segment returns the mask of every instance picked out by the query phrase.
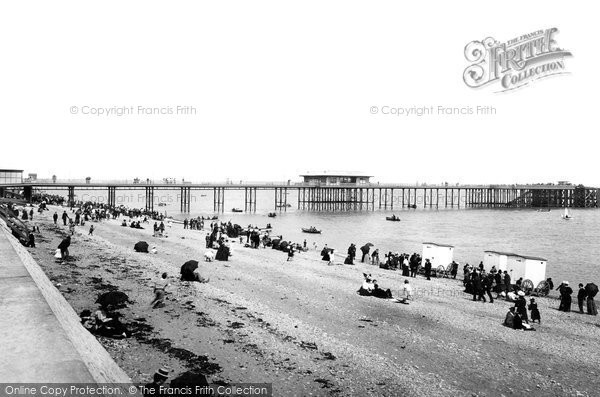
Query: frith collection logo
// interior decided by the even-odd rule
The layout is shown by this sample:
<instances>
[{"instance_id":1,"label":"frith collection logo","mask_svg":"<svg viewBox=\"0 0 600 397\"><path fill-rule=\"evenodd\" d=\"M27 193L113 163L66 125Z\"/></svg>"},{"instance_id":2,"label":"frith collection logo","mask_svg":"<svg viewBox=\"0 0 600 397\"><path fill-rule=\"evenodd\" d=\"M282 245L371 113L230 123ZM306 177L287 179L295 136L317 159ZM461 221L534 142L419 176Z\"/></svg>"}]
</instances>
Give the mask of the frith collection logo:
<instances>
[{"instance_id":1,"label":"frith collection logo","mask_svg":"<svg viewBox=\"0 0 600 397\"><path fill-rule=\"evenodd\" d=\"M464 70L463 78L465 83L472 88L477 88L499 83L501 88L498 92L512 90L526 85L536 80L555 75L566 73L564 58L572 56L570 52L558 47L555 38L558 28L551 28L523 35L503 43L501 43L490 37L480 41L473 41L467 44L464 51L465 57L471 64Z\"/></svg>"}]
</instances>

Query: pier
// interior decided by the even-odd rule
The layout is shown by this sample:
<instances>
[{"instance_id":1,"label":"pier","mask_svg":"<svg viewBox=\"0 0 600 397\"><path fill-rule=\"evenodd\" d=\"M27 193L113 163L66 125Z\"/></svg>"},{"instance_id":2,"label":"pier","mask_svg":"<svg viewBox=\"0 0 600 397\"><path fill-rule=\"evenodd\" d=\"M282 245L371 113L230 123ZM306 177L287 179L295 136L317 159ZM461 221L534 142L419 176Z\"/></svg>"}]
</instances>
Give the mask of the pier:
<instances>
[{"instance_id":1,"label":"pier","mask_svg":"<svg viewBox=\"0 0 600 397\"><path fill-rule=\"evenodd\" d=\"M244 191L244 212L256 212L258 190L273 192L274 209L284 211L292 205L288 200L288 195L293 191L297 196L296 209L311 211L341 211L418 208L599 208L600 188L566 184L494 185L424 185L361 183L339 183L335 184L306 182L293 183L289 182L238 183L165 183L117 181L98 182L82 181L38 180L29 182L0 183L0 197L11 197L20 196L29 201L35 191L50 190L65 190L67 194L67 201L70 205L75 202L76 192L92 190L108 192L108 204L115 205L117 191L132 190L145 190L145 209L151 211L155 209L155 192L160 191L176 191L179 197L181 212L190 212L192 192L213 192L213 211L222 213L225 209L225 197L227 191Z\"/></svg>"}]
</instances>

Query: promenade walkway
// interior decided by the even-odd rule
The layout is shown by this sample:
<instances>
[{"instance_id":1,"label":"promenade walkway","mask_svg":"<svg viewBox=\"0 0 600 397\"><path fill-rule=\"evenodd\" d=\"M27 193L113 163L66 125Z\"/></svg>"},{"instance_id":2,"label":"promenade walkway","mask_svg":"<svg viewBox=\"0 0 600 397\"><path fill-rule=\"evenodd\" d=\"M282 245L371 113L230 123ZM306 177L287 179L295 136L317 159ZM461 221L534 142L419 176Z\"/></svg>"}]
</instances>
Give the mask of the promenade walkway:
<instances>
[{"instance_id":1,"label":"promenade walkway","mask_svg":"<svg viewBox=\"0 0 600 397\"><path fill-rule=\"evenodd\" d=\"M0 341L1 345L0 382L15 383L37 382L70 383L107 383L111 384L130 383L128 376L121 370L95 338L81 326L77 315L48 279L26 250L6 231L4 224L0 220Z\"/></svg>"}]
</instances>

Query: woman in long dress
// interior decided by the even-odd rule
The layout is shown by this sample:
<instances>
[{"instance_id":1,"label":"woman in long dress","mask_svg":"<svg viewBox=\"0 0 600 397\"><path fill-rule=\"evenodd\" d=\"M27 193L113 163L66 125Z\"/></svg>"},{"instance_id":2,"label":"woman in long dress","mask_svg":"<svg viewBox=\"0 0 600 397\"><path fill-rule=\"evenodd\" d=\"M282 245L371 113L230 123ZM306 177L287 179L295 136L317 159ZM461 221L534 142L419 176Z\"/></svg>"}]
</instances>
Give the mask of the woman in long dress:
<instances>
[{"instance_id":1,"label":"woman in long dress","mask_svg":"<svg viewBox=\"0 0 600 397\"><path fill-rule=\"evenodd\" d=\"M590 315L597 315L598 313L594 299L594 298L588 295L587 300L587 313Z\"/></svg>"},{"instance_id":2,"label":"woman in long dress","mask_svg":"<svg viewBox=\"0 0 600 397\"><path fill-rule=\"evenodd\" d=\"M537 320L541 325L541 316L536 302L534 298L530 299L529 309L531 312L531 319L533 323Z\"/></svg>"}]
</instances>

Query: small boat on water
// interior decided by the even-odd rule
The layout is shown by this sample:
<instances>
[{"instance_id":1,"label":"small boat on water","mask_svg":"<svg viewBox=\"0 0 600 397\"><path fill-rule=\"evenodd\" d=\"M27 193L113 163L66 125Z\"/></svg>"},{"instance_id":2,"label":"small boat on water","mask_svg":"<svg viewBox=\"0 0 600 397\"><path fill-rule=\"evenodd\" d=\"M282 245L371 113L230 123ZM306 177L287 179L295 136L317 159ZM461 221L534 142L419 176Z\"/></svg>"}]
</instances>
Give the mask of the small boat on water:
<instances>
[{"instance_id":1,"label":"small boat on water","mask_svg":"<svg viewBox=\"0 0 600 397\"><path fill-rule=\"evenodd\" d=\"M416 209L417 207L417 205L415 204L411 204L413 205L408 205L408 208Z\"/></svg>"},{"instance_id":2,"label":"small boat on water","mask_svg":"<svg viewBox=\"0 0 600 397\"><path fill-rule=\"evenodd\" d=\"M167 206L167 204L163 202L159 202L157 205L161 207L166 206Z\"/></svg>"},{"instance_id":3,"label":"small boat on water","mask_svg":"<svg viewBox=\"0 0 600 397\"><path fill-rule=\"evenodd\" d=\"M393 221L398 222L396 221L401 221L401 219L395 215L390 216L386 217L386 220L389 221Z\"/></svg>"},{"instance_id":4,"label":"small boat on water","mask_svg":"<svg viewBox=\"0 0 600 397\"><path fill-rule=\"evenodd\" d=\"M271 213L268 213L268 217L269 217L273 218L277 216L277 214L273 212L269 212Z\"/></svg>"},{"instance_id":5,"label":"small boat on water","mask_svg":"<svg viewBox=\"0 0 600 397\"><path fill-rule=\"evenodd\" d=\"M306 233L317 234L321 234L321 230L319 230L313 227L309 227L311 228L302 228L302 232Z\"/></svg>"},{"instance_id":6,"label":"small boat on water","mask_svg":"<svg viewBox=\"0 0 600 397\"><path fill-rule=\"evenodd\" d=\"M243 212L244 211L238 208L232 208L232 212L239 213Z\"/></svg>"},{"instance_id":7,"label":"small boat on water","mask_svg":"<svg viewBox=\"0 0 600 397\"><path fill-rule=\"evenodd\" d=\"M565 207L564 212L563 216L562 214L562 219L567 220L573 219L572 218L572 217L569 212L568 208Z\"/></svg>"}]
</instances>

